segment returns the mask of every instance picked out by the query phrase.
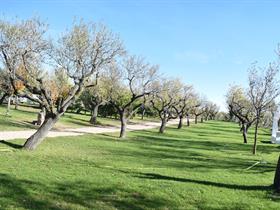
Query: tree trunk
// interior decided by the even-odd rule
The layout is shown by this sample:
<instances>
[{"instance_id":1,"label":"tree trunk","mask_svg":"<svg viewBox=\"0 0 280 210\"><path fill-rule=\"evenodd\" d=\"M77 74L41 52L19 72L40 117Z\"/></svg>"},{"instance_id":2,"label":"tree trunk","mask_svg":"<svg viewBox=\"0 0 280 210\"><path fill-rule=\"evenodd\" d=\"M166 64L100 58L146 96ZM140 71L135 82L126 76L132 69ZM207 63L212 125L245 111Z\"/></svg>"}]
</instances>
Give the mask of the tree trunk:
<instances>
[{"instance_id":1,"label":"tree trunk","mask_svg":"<svg viewBox=\"0 0 280 210\"><path fill-rule=\"evenodd\" d=\"M253 155L255 155L257 150L257 140L258 130L259 118L258 116L256 122L255 126L254 141L253 148L253 152L252 150Z\"/></svg>"},{"instance_id":2,"label":"tree trunk","mask_svg":"<svg viewBox=\"0 0 280 210\"><path fill-rule=\"evenodd\" d=\"M10 113L11 100L11 96L9 96L8 99L7 107L6 114L7 115L11 114Z\"/></svg>"},{"instance_id":3,"label":"tree trunk","mask_svg":"<svg viewBox=\"0 0 280 210\"><path fill-rule=\"evenodd\" d=\"M205 122L203 121L203 117L201 117L201 123Z\"/></svg>"},{"instance_id":4,"label":"tree trunk","mask_svg":"<svg viewBox=\"0 0 280 210\"><path fill-rule=\"evenodd\" d=\"M190 124L189 115L187 115L187 125L189 128Z\"/></svg>"},{"instance_id":5,"label":"tree trunk","mask_svg":"<svg viewBox=\"0 0 280 210\"><path fill-rule=\"evenodd\" d=\"M18 96L16 94L15 99L15 110L18 110Z\"/></svg>"},{"instance_id":6,"label":"tree trunk","mask_svg":"<svg viewBox=\"0 0 280 210\"><path fill-rule=\"evenodd\" d=\"M242 124L242 132L243 136L244 144L247 144L247 126L244 124Z\"/></svg>"},{"instance_id":7,"label":"tree trunk","mask_svg":"<svg viewBox=\"0 0 280 210\"><path fill-rule=\"evenodd\" d=\"M279 156L277 165L275 173L274 182L273 187L277 193L280 193L280 156Z\"/></svg>"},{"instance_id":8,"label":"tree trunk","mask_svg":"<svg viewBox=\"0 0 280 210\"><path fill-rule=\"evenodd\" d=\"M183 116L181 115L180 114L179 119L178 129L181 129L183 125Z\"/></svg>"},{"instance_id":9,"label":"tree trunk","mask_svg":"<svg viewBox=\"0 0 280 210\"><path fill-rule=\"evenodd\" d=\"M145 113L145 109L143 109L141 115L141 120L145 119L144 118Z\"/></svg>"},{"instance_id":10,"label":"tree trunk","mask_svg":"<svg viewBox=\"0 0 280 210\"><path fill-rule=\"evenodd\" d=\"M198 118L197 114L196 116L195 114L195 124L197 124Z\"/></svg>"},{"instance_id":11,"label":"tree trunk","mask_svg":"<svg viewBox=\"0 0 280 210\"><path fill-rule=\"evenodd\" d=\"M36 149L37 146L44 140L47 135L49 131L58 120L60 116L56 115L51 117L49 116L47 116L44 122L41 126L32 136L28 138L23 147L23 148L28 150L32 150Z\"/></svg>"},{"instance_id":12,"label":"tree trunk","mask_svg":"<svg viewBox=\"0 0 280 210\"><path fill-rule=\"evenodd\" d=\"M99 105L95 105L93 109L92 114L90 121L90 123L96 125L97 124L97 120L98 114Z\"/></svg>"},{"instance_id":13,"label":"tree trunk","mask_svg":"<svg viewBox=\"0 0 280 210\"><path fill-rule=\"evenodd\" d=\"M119 137L121 138L125 138L126 137L126 133L127 119L126 120L125 115L123 111L122 113L120 113L121 126L120 135Z\"/></svg>"},{"instance_id":14,"label":"tree trunk","mask_svg":"<svg viewBox=\"0 0 280 210\"><path fill-rule=\"evenodd\" d=\"M3 104L3 103L5 99L8 95L6 92L1 98L0 101L0 105Z\"/></svg>"},{"instance_id":15,"label":"tree trunk","mask_svg":"<svg viewBox=\"0 0 280 210\"><path fill-rule=\"evenodd\" d=\"M161 121L161 125L159 131L159 133L164 133L166 127L167 119L165 118L164 117Z\"/></svg>"}]
</instances>

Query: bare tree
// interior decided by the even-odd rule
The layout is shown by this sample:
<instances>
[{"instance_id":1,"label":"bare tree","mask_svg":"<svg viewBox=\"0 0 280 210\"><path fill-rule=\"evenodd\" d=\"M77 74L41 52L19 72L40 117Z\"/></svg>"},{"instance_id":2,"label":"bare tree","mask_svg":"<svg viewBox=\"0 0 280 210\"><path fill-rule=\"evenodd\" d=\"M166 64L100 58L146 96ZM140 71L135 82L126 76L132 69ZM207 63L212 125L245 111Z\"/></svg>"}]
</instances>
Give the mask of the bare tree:
<instances>
[{"instance_id":1,"label":"bare tree","mask_svg":"<svg viewBox=\"0 0 280 210\"><path fill-rule=\"evenodd\" d=\"M115 57L123 52L122 44L117 36L108 31L105 26L92 24L86 24L82 22L73 25L73 28L64 35L58 42L59 43L51 48L50 42L45 39L46 25L36 18L24 21L19 21L14 23L1 21L0 26L0 41L1 57L4 65L9 70L11 83L14 87L15 81L19 80L24 83L25 90L18 94L38 103L46 109L46 116L44 122L40 127L24 144L25 149L33 150L41 143L46 136L48 132L64 113L69 106L82 91L85 86L88 85L89 78L97 72L105 65L111 62ZM54 96L58 93L52 91L52 81L48 75L43 69L43 63L49 54L59 67L67 72L67 76L72 80L72 85L63 103L56 109L56 101ZM19 74L15 70L23 65L23 73Z\"/></svg>"},{"instance_id":2,"label":"bare tree","mask_svg":"<svg viewBox=\"0 0 280 210\"><path fill-rule=\"evenodd\" d=\"M121 123L120 138L124 138L126 134L126 130L127 122L142 105L144 97L150 94L154 91L152 85L153 81L157 78L158 67L150 64L146 62L143 58L135 56L127 56L124 60L114 64L110 66L109 73L111 78L108 84L108 88L109 101L118 111L120 118Z\"/></svg>"},{"instance_id":3,"label":"bare tree","mask_svg":"<svg viewBox=\"0 0 280 210\"><path fill-rule=\"evenodd\" d=\"M151 101L153 108L157 111L159 116L161 120L161 125L159 131L160 133L164 133L166 126L167 122L171 119L175 119L178 117L176 111L174 107L178 105L180 101L180 97L179 92L182 87L179 81L180 80L172 80L162 79L161 81L156 83L155 86L156 91L153 95Z\"/></svg>"},{"instance_id":4,"label":"bare tree","mask_svg":"<svg viewBox=\"0 0 280 210\"><path fill-rule=\"evenodd\" d=\"M184 86L181 90L179 102L176 107L175 105L174 108L176 111L179 118L178 129L181 129L183 125L183 119L188 116L190 109L191 111L192 105L193 107L192 103L194 96L194 91L192 86L188 85L184 85ZM189 124L189 118L188 120L188 126Z\"/></svg>"},{"instance_id":5,"label":"bare tree","mask_svg":"<svg viewBox=\"0 0 280 210\"><path fill-rule=\"evenodd\" d=\"M194 105L191 110L191 114L194 115L195 119L195 124L199 123L198 122L198 117L203 115L205 112L205 100L201 98L197 95L194 100ZM203 122L203 117L201 117L201 122Z\"/></svg>"},{"instance_id":6,"label":"bare tree","mask_svg":"<svg viewBox=\"0 0 280 210\"><path fill-rule=\"evenodd\" d=\"M251 102L254 108L255 117L256 117L254 137L253 154L256 154L257 146L258 126L263 113L270 108L273 104L275 98L280 95L280 89L279 82L276 78L278 71L278 65L271 64L265 69L257 69L255 63L249 71L249 85L248 94Z\"/></svg>"},{"instance_id":7,"label":"bare tree","mask_svg":"<svg viewBox=\"0 0 280 210\"><path fill-rule=\"evenodd\" d=\"M254 108L245 92L241 87L237 86L232 86L229 90L227 94L227 102L228 108L230 113L236 117L241 125L241 127L240 131L242 132L243 138L245 145L247 142L247 134L248 130L256 120L256 117L254 113Z\"/></svg>"},{"instance_id":8,"label":"bare tree","mask_svg":"<svg viewBox=\"0 0 280 210\"><path fill-rule=\"evenodd\" d=\"M205 110L204 117L206 121L215 119L215 117L219 111L219 107L214 103L210 101L207 101L205 105Z\"/></svg>"}]
</instances>

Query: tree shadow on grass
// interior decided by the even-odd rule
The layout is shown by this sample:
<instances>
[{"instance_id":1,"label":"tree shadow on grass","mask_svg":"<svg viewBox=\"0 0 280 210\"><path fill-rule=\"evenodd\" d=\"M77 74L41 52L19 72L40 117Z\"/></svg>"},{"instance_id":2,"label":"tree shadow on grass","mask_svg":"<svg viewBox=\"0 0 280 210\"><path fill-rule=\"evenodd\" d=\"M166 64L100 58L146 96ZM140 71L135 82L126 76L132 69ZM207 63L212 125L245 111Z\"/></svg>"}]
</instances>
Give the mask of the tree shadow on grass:
<instances>
[{"instance_id":1,"label":"tree shadow on grass","mask_svg":"<svg viewBox=\"0 0 280 210\"><path fill-rule=\"evenodd\" d=\"M141 159L141 163L150 167L158 167L159 162L162 167L175 168L180 170L191 169L193 168L202 171L208 171L214 169L229 169L241 171L244 173L263 173L270 172L275 170L275 164L270 162L262 162L248 171L244 170L261 160L259 157L250 156L251 145L245 145L234 143L228 143L209 141L199 141L190 139L186 140L178 138L167 138L164 136L142 135L139 133L134 133L133 137L126 140L120 140L118 146L114 147L106 148L107 151L121 158L139 162ZM98 140L103 141L115 141L116 138L114 138L110 135L106 135L102 134ZM260 146L259 151L271 153L279 149L274 147L268 148L263 148ZM248 152L248 159L240 157L240 153L246 155ZM215 153L221 153L217 156L212 154ZM233 155L228 156L231 152ZM127 148L124 151L123 147ZM203 151L210 151L206 153ZM239 154L236 156L233 154Z\"/></svg>"},{"instance_id":2,"label":"tree shadow on grass","mask_svg":"<svg viewBox=\"0 0 280 210\"><path fill-rule=\"evenodd\" d=\"M237 190L254 191L272 191L273 187L272 185L266 186L268 185L248 185L230 184L226 183L216 182L205 180L200 180L185 178L176 177L158 174L159 173L145 173L132 170L121 169L117 168L106 168L102 166L95 165L95 167L102 169L113 171L116 171L122 173L131 175L134 177L142 179L161 180L166 181L170 181L186 183L193 183L210 186L229 189Z\"/></svg>"},{"instance_id":3,"label":"tree shadow on grass","mask_svg":"<svg viewBox=\"0 0 280 210\"><path fill-rule=\"evenodd\" d=\"M17 128L30 129L35 129L39 127L37 126L32 124L31 122L23 121L22 122L11 120L0 119L0 128L2 124L3 127L7 127L7 126L16 128L19 129Z\"/></svg>"},{"instance_id":4,"label":"tree shadow on grass","mask_svg":"<svg viewBox=\"0 0 280 210\"><path fill-rule=\"evenodd\" d=\"M148 130L138 132L140 131L133 131L135 137L140 138L142 142L161 145L165 145L170 147L190 149L190 148L197 149L211 150L215 149L235 152L248 151L248 154L250 154L252 145L250 144L246 144L235 142L230 141L231 136L221 135L210 135L206 132L201 130L200 135L192 136L184 136L169 134L162 135L158 135L156 131ZM262 153L269 154L275 152L279 152L279 148L273 145L263 144L258 144L258 151ZM221 139L221 137L225 141L219 141L214 139ZM206 138L210 136L212 137L209 140ZM227 138L230 140L226 141L226 139Z\"/></svg>"},{"instance_id":5,"label":"tree shadow on grass","mask_svg":"<svg viewBox=\"0 0 280 210\"><path fill-rule=\"evenodd\" d=\"M229 156L227 151L217 151L224 154L213 155L213 153L205 153L199 144L196 147L200 149L185 148L179 145L161 144L156 144L152 142L145 143L147 142L132 140L120 140L119 143L111 147L103 148L110 154L117 157L121 160L125 160L135 164L136 169L139 165L151 168L167 168L179 170L190 170L194 169L198 171L205 172L216 169L233 170L236 172L241 173L263 173L275 171L275 163L271 162L261 161L259 157L251 157L247 159L241 156L237 156L233 155ZM110 136L99 135L98 141L117 141ZM261 162L249 170L245 170L257 162ZM216 154L217 150L213 149ZM196 140L193 144L197 144Z\"/></svg>"},{"instance_id":6,"label":"tree shadow on grass","mask_svg":"<svg viewBox=\"0 0 280 210\"><path fill-rule=\"evenodd\" d=\"M15 149L22 149L23 147L23 145L13 143L8 141L2 140L0 140L0 144L3 144L7 146L11 147Z\"/></svg>"},{"instance_id":7,"label":"tree shadow on grass","mask_svg":"<svg viewBox=\"0 0 280 210\"><path fill-rule=\"evenodd\" d=\"M48 201L35 198L30 192L31 189L43 189L44 185L26 180L22 180L14 178L6 174L0 174L0 208L3 209L15 208L34 209L61 209L57 207L56 207L51 203Z\"/></svg>"},{"instance_id":8,"label":"tree shadow on grass","mask_svg":"<svg viewBox=\"0 0 280 210\"><path fill-rule=\"evenodd\" d=\"M98 186L94 183L85 181L70 181L56 182L45 184L36 181L32 181L16 178L6 174L0 174L0 209L20 208L21 209L51 209L55 210L60 209L102 209L107 207L117 209L138 209L140 210L150 208L150 209L168 207L176 207L172 201L168 201L156 195L151 194L147 195L137 191L137 190L125 188L119 185L110 184L102 187Z\"/></svg>"},{"instance_id":9,"label":"tree shadow on grass","mask_svg":"<svg viewBox=\"0 0 280 210\"><path fill-rule=\"evenodd\" d=\"M137 175L135 175L139 178L149 179L158 180L173 181L177 182L192 183L200 184L210 186L225 188L229 189L240 190L252 191L256 190L267 191L272 190L272 186L254 185L241 185L233 184L221 183L204 180L198 180L185 178L181 178L169 176L162 175L154 173L140 173Z\"/></svg>"}]
</instances>

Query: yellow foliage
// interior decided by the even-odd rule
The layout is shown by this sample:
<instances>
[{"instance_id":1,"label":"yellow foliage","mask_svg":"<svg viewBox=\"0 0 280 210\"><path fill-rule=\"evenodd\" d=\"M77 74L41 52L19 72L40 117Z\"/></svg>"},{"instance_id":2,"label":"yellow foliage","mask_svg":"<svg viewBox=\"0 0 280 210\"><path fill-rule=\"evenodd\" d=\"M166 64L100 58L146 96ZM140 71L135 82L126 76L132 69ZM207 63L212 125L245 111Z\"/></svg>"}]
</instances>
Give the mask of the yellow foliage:
<instances>
[{"instance_id":1,"label":"yellow foliage","mask_svg":"<svg viewBox=\"0 0 280 210\"><path fill-rule=\"evenodd\" d=\"M14 82L15 89L18 91L22 91L26 88L25 87L22 81L17 80L17 81Z\"/></svg>"}]
</instances>

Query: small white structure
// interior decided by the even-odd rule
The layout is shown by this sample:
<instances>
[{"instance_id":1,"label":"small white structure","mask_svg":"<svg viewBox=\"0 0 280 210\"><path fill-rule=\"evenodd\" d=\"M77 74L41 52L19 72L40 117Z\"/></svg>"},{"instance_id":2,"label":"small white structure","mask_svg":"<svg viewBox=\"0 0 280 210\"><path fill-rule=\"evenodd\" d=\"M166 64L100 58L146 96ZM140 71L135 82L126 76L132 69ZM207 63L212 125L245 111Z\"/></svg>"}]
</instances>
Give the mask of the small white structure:
<instances>
[{"instance_id":1,"label":"small white structure","mask_svg":"<svg viewBox=\"0 0 280 210\"><path fill-rule=\"evenodd\" d=\"M272 128L272 132L271 143L278 144L280 144L280 131L278 130L279 128L278 129L278 124L280 117L280 107L279 105L275 113L274 114Z\"/></svg>"}]
</instances>

